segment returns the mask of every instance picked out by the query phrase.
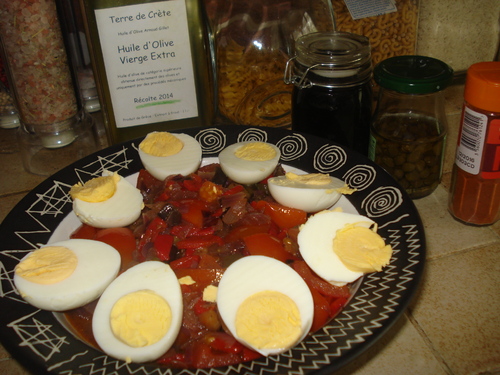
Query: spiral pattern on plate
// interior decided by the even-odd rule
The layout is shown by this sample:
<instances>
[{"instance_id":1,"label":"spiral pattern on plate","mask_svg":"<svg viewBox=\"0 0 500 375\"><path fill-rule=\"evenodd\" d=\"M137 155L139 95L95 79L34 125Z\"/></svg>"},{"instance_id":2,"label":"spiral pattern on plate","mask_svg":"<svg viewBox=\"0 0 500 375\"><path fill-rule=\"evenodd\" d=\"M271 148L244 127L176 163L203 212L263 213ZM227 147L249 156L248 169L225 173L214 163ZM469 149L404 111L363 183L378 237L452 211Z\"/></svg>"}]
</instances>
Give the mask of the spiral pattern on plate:
<instances>
[{"instance_id":1,"label":"spiral pattern on plate","mask_svg":"<svg viewBox=\"0 0 500 375\"><path fill-rule=\"evenodd\" d=\"M267 134L264 130L253 128L249 128L242 132L238 135L237 142L245 142L249 141L254 142L267 142Z\"/></svg>"},{"instance_id":2,"label":"spiral pattern on plate","mask_svg":"<svg viewBox=\"0 0 500 375\"><path fill-rule=\"evenodd\" d=\"M350 187L358 190L359 191L363 190L367 188L372 184L376 177L376 173L375 169L371 166L367 165L357 165L346 172L343 177L344 182Z\"/></svg>"},{"instance_id":3,"label":"spiral pattern on plate","mask_svg":"<svg viewBox=\"0 0 500 375\"><path fill-rule=\"evenodd\" d=\"M344 149L336 145L326 144L317 150L315 154L313 163L314 167L318 172L325 173L330 173L342 167L346 163L347 159L347 155Z\"/></svg>"},{"instance_id":4,"label":"spiral pattern on plate","mask_svg":"<svg viewBox=\"0 0 500 375\"><path fill-rule=\"evenodd\" d=\"M307 141L302 135L298 134L294 134L283 137L276 145L281 151L281 160L285 161L289 161L297 159L304 155L307 151L308 146Z\"/></svg>"},{"instance_id":5,"label":"spiral pattern on plate","mask_svg":"<svg viewBox=\"0 0 500 375\"><path fill-rule=\"evenodd\" d=\"M361 203L361 208L364 209L368 217L380 217L388 214L392 212L397 208L403 203L403 197L401 192L398 188L390 186L382 186L372 191Z\"/></svg>"},{"instance_id":6,"label":"spiral pattern on plate","mask_svg":"<svg viewBox=\"0 0 500 375\"><path fill-rule=\"evenodd\" d=\"M218 153L224 149L226 145L226 136L221 130L214 128L208 128L200 131L196 134L195 138L199 143L202 149L203 153L208 154L214 153Z\"/></svg>"}]
</instances>

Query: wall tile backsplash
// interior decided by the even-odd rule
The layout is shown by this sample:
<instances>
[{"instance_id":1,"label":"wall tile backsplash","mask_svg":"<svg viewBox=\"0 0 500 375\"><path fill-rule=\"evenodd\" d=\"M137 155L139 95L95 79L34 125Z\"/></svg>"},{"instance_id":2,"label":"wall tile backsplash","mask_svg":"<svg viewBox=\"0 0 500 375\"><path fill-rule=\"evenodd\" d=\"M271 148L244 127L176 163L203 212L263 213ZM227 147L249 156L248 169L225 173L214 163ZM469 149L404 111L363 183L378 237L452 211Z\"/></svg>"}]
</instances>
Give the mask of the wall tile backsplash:
<instances>
[{"instance_id":1,"label":"wall tile backsplash","mask_svg":"<svg viewBox=\"0 0 500 375\"><path fill-rule=\"evenodd\" d=\"M417 53L437 58L449 64L457 72L464 71L475 62L494 60L499 45L500 29L500 0L465 0L461 1L453 0L420 0L419 13L419 22L417 36Z\"/></svg>"},{"instance_id":2,"label":"wall tile backsplash","mask_svg":"<svg viewBox=\"0 0 500 375\"><path fill-rule=\"evenodd\" d=\"M335 11L338 30L350 32L367 36L371 40L373 60L375 64L384 59L397 55L418 54L437 58L449 64L457 73L465 71L471 64L481 61L489 61L494 60L499 48L500 32L500 0L395 0L397 12L355 20L351 17L343 0L331 0Z\"/></svg>"}]
</instances>

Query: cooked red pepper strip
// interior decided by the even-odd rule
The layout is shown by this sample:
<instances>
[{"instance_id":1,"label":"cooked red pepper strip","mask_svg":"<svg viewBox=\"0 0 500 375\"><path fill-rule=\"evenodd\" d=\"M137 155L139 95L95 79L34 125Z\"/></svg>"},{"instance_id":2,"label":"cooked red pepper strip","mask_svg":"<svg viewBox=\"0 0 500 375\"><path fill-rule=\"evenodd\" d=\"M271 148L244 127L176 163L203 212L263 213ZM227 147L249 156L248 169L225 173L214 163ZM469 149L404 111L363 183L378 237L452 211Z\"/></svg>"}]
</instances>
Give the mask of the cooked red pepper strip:
<instances>
[{"instance_id":1,"label":"cooked red pepper strip","mask_svg":"<svg viewBox=\"0 0 500 375\"><path fill-rule=\"evenodd\" d=\"M216 309L215 308L215 303L208 302L203 300L203 298L200 298L195 304L193 307L193 310L197 316L205 312Z\"/></svg>"},{"instance_id":2,"label":"cooked red pepper strip","mask_svg":"<svg viewBox=\"0 0 500 375\"><path fill-rule=\"evenodd\" d=\"M182 353L175 353L173 354L168 356L164 356L156 361L161 364L167 365L175 363L185 363L186 361L186 354Z\"/></svg>"},{"instance_id":3,"label":"cooked red pepper strip","mask_svg":"<svg viewBox=\"0 0 500 375\"><path fill-rule=\"evenodd\" d=\"M213 235L215 232L215 227L211 226L212 227L206 227L201 229L195 228L194 228L189 232L189 236L204 236Z\"/></svg>"},{"instance_id":4,"label":"cooked red pepper strip","mask_svg":"<svg viewBox=\"0 0 500 375\"><path fill-rule=\"evenodd\" d=\"M197 192L199 191L201 186L203 182L202 178L196 174L190 174L189 176L190 178L183 181L183 185L187 190Z\"/></svg>"},{"instance_id":5,"label":"cooked red pepper strip","mask_svg":"<svg viewBox=\"0 0 500 375\"><path fill-rule=\"evenodd\" d=\"M188 255L170 262L170 265L173 270L180 269L190 269L197 268L200 260L200 256L196 255Z\"/></svg>"},{"instance_id":6,"label":"cooked red pepper strip","mask_svg":"<svg viewBox=\"0 0 500 375\"><path fill-rule=\"evenodd\" d=\"M157 252L157 254L158 258L162 261L169 261L170 259L170 254L172 246L174 241L174 237L172 235L166 234L158 234L155 240L154 241L154 246Z\"/></svg>"},{"instance_id":7,"label":"cooked red pepper strip","mask_svg":"<svg viewBox=\"0 0 500 375\"><path fill-rule=\"evenodd\" d=\"M204 236L193 236L177 242L176 245L179 249L195 249L207 247L214 244L223 245L223 239L216 235L206 235Z\"/></svg>"},{"instance_id":8,"label":"cooked red pepper strip","mask_svg":"<svg viewBox=\"0 0 500 375\"><path fill-rule=\"evenodd\" d=\"M209 339L210 345L213 350L215 350L227 353L238 354L243 352L244 346L240 343L233 337L228 334L222 332L218 332L211 335Z\"/></svg>"},{"instance_id":9,"label":"cooked red pepper strip","mask_svg":"<svg viewBox=\"0 0 500 375\"><path fill-rule=\"evenodd\" d=\"M157 196L154 200L154 202L165 201L167 201L170 197L170 195L166 192L168 191L163 191L162 193Z\"/></svg>"},{"instance_id":10,"label":"cooked red pepper strip","mask_svg":"<svg viewBox=\"0 0 500 375\"><path fill-rule=\"evenodd\" d=\"M164 220L157 216L149 223L145 231L145 232L141 238L138 247L139 251L142 251L143 247L149 242L154 242L157 236L167 228L167 224Z\"/></svg>"},{"instance_id":11,"label":"cooked red pepper strip","mask_svg":"<svg viewBox=\"0 0 500 375\"><path fill-rule=\"evenodd\" d=\"M244 190L244 187L241 185L235 185L235 186L224 191L222 195L225 196L232 195L240 192Z\"/></svg>"}]
</instances>

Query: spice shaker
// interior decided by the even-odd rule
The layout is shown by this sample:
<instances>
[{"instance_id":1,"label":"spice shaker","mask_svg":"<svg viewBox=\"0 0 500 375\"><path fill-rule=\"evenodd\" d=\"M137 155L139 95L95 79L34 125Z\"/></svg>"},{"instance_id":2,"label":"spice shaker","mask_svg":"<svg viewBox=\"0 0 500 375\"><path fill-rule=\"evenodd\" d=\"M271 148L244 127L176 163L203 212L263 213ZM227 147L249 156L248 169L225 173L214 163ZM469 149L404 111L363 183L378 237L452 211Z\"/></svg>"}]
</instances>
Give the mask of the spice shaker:
<instances>
[{"instance_id":1,"label":"spice shaker","mask_svg":"<svg viewBox=\"0 0 500 375\"><path fill-rule=\"evenodd\" d=\"M463 222L476 225L491 225L500 219L500 62L482 62L471 65L467 72L464 95L464 102L454 166L452 172L452 180L449 199L449 210L454 217Z\"/></svg>"},{"instance_id":2,"label":"spice shaker","mask_svg":"<svg viewBox=\"0 0 500 375\"><path fill-rule=\"evenodd\" d=\"M371 126L370 148L369 157L391 174L413 199L424 197L433 192L440 182L442 173L442 167L447 130L446 117L444 109L443 89L449 85L453 77L453 71L445 62L429 57L412 55L392 57L381 62L374 68L374 78L380 87L377 106Z\"/></svg>"},{"instance_id":3,"label":"spice shaker","mask_svg":"<svg viewBox=\"0 0 500 375\"><path fill-rule=\"evenodd\" d=\"M6 65L6 71L20 120L18 133L19 145L25 169L29 172L42 175L50 175L68 164L81 158L95 151L97 146L93 131L94 121L82 108L81 99L75 86L76 82L67 56L55 1L51 0L21 0L13 2L4 2L0 10L0 34L3 54L2 59Z\"/></svg>"},{"instance_id":4,"label":"spice shaker","mask_svg":"<svg viewBox=\"0 0 500 375\"><path fill-rule=\"evenodd\" d=\"M285 82L294 84L292 95L292 129L321 137L350 148L367 156L369 140L369 130L372 108L372 86L370 81L372 76L371 50L368 38L356 34L341 32L330 32L326 33L314 33L303 36L296 41L296 56L290 60L285 73Z\"/></svg>"}]
</instances>

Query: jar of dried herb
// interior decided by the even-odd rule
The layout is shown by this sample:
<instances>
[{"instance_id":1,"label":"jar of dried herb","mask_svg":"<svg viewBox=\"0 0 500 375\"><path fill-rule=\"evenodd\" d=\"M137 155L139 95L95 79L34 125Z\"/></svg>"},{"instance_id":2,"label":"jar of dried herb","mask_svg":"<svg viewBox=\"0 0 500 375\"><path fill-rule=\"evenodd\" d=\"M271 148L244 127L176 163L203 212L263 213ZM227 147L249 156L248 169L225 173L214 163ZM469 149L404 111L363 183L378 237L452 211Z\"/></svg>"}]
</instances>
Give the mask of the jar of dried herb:
<instances>
[{"instance_id":1,"label":"jar of dried herb","mask_svg":"<svg viewBox=\"0 0 500 375\"><path fill-rule=\"evenodd\" d=\"M442 167L447 128L442 92L450 83L453 77L453 71L446 63L433 58L422 56L397 56L383 61L374 68L374 77L380 88L377 106L370 130L370 144L369 157L390 173L412 198L421 198L433 192L440 182L442 173Z\"/></svg>"},{"instance_id":2,"label":"jar of dried herb","mask_svg":"<svg viewBox=\"0 0 500 375\"><path fill-rule=\"evenodd\" d=\"M0 8L0 36L4 62L20 119L18 136L25 169L35 174L50 175L67 164L91 153L96 150L96 141L92 131L93 121L82 108L81 101L66 50L64 37L58 17L58 11L55 0L15 0L3 2ZM64 148L64 158L47 151Z\"/></svg>"}]
</instances>

